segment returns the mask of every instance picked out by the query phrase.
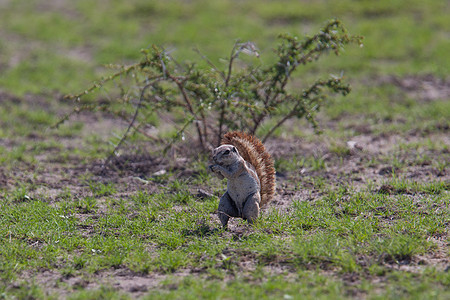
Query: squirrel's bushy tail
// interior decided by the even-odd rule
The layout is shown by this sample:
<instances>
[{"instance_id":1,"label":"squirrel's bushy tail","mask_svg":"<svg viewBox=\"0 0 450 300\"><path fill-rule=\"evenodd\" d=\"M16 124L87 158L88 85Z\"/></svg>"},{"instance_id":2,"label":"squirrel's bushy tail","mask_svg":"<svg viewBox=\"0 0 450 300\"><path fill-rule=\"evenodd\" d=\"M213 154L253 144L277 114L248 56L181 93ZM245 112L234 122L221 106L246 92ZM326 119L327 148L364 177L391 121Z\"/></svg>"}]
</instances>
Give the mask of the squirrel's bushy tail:
<instances>
[{"instance_id":1,"label":"squirrel's bushy tail","mask_svg":"<svg viewBox=\"0 0 450 300\"><path fill-rule=\"evenodd\" d=\"M261 187L261 206L263 206L272 200L275 192L276 183L275 182L275 172L273 160L269 153L268 153L260 140L253 136L242 132L235 131L229 132L224 135L221 142L223 144L230 144L236 147L242 158L254 166L260 181Z\"/></svg>"}]
</instances>

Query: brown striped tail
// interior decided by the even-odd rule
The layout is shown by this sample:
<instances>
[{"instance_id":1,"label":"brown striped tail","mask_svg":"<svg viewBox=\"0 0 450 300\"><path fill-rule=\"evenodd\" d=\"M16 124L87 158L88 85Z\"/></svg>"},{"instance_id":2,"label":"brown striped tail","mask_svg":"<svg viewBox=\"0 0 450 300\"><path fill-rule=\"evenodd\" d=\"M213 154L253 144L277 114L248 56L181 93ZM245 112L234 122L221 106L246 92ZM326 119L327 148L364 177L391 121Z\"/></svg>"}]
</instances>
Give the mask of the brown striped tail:
<instances>
[{"instance_id":1,"label":"brown striped tail","mask_svg":"<svg viewBox=\"0 0 450 300\"><path fill-rule=\"evenodd\" d=\"M275 172L273 160L269 153L268 153L260 140L253 136L242 132L234 131L225 134L221 142L223 144L230 144L236 147L243 158L245 160L255 167L261 186L261 206L263 206L272 200L275 193L276 184L275 181Z\"/></svg>"}]
</instances>

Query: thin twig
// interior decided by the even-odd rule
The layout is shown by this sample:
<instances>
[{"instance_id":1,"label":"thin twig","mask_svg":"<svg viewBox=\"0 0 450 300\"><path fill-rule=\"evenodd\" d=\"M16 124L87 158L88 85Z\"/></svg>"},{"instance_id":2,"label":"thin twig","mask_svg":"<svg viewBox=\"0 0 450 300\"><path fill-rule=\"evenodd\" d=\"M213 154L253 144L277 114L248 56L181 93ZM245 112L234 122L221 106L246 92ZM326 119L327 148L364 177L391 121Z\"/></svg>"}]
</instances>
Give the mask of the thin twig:
<instances>
[{"instance_id":1,"label":"thin twig","mask_svg":"<svg viewBox=\"0 0 450 300\"><path fill-rule=\"evenodd\" d=\"M206 118L203 110L200 111L201 118L202 116L203 131L205 143L208 139L208 133L207 129Z\"/></svg>"},{"instance_id":2,"label":"thin twig","mask_svg":"<svg viewBox=\"0 0 450 300\"><path fill-rule=\"evenodd\" d=\"M97 105L99 106L91 105L83 105L79 107L77 107L70 112L66 114L56 123L50 126L51 129L53 129L57 128L66 121L74 115L78 114L84 111L90 110L94 111L96 108L100 110L103 110L107 108L108 107L105 103L105 105Z\"/></svg>"},{"instance_id":3,"label":"thin twig","mask_svg":"<svg viewBox=\"0 0 450 300\"><path fill-rule=\"evenodd\" d=\"M192 114L192 117L187 121L185 123L181 129L177 131L177 133L176 137L171 140L166 146L163 150L163 154L165 155L170 147L172 146L177 139L180 134L184 134L183 133L185 130L191 123L195 118Z\"/></svg>"},{"instance_id":4,"label":"thin twig","mask_svg":"<svg viewBox=\"0 0 450 300\"><path fill-rule=\"evenodd\" d=\"M304 103L305 102L297 101L296 105L292 108L290 112L272 127L262 140L263 143L272 135L275 130L283 124L289 119L293 117L296 113L298 109L300 104ZM321 80L318 80L310 87L306 90L305 89L302 93L301 99L309 99L310 95L315 93L322 87L327 83ZM303 110L304 108L305 112L311 114L306 105L303 105Z\"/></svg>"},{"instance_id":5,"label":"thin twig","mask_svg":"<svg viewBox=\"0 0 450 300\"><path fill-rule=\"evenodd\" d=\"M84 91L78 94L74 95L67 95L63 98L66 99L74 99L78 102L79 100L82 96L87 94L98 88L102 87L105 83L114 79L122 75L122 74L130 72L130 71L139 67L143 65L143 63L141 62L123 68L122 70L100 80L100 82L94 82L93 85Z\"/></svg>"},{"instance_id":6,"label":"thin twig","mask_svg":"<svg viewBox=\"0 0 450 300\"><path fill-rule=\"evenodd\" d=\"M195 119L198 120L198 118L196 112L195 112L187 94L182 83L175 77L174 77L169 74L168 75L168 76L178 87L186 103L187 108ZM201 128L198 122L195 122L198 133L200 144L203 150L204 149L205 149L204 145L203 136L201 129Z\"/></svg>"},{"instance_id":7,"label":"thin twig","mask_svg":"<svg viewBox=\"0 0 450 300\"><path fill-rule=\"evenodd\" d=\"M219 130L217 138L218 138L217 145L218 146L220 145L223 132L223 127L225 112L226 105L225 104L225 100L222 99L222 103L220 109L219 126Z\"/></svg>"},{"instance_id":8,"label":"thin twig","mask_svg":"<svg viewBox=\"0 0 450 300\"><path fill-rule=\"evenodd\" d=\"M236 47L237 49L238 42L236 42L232 49L229 63L228 68L228 72L227 76L225 80L225 86L228 87L229 81L231 77L232 67L232 65L234 60L237 56L235 52L236 52Z\"/></svg>"},{"instance_id":9,"label":"thin twig","mask_svg":"<svg viewBox=\"0 0 450 300\"><path fill-rule=\"evenodd\" d=\"M156 142L160 142L159 143L163 142L161 138L155 137L147 133L141 129L141 126L144 124L142 123L137 124L139 125L134 125L132 126L134 130L135 130L146 137ZM121 113L117 113L119 114L114 114L116 115L123 120L129 124L130 124L130 120L123 114Z\"/></svg>"},{"instance_id":10,"label":"thin twig","mask_svg":"<svg viewBox=\"0 0 450 300\"><path fill-rule=\"evenodd\" d=\"M290 113L283 118L275 125L274 125L264 137L262 140L263 143L265 143L269 136L270 137L272 135L275 130L279 127L286 121L294 116L294 112L292 110Z\"/></svg>"},{"instance_id":11,"label":"thin twig","mask_svg":"<svg viewBox=\"0 0 450 300\"><path fill-rule=\"evenodd\" d=\"M225 102L226 100L221 98L222 102L220 108L219 124L218 125L219 129L219 133L217 137L218 138L217 145L218 146L220 145L223 132L223 128L225 116L225 111L227 106ZM233 47L232 51L231 52L230 58L228 66L228 71L227 75L225 79L225 87L228 87L231 76L232 71L232 67L234 59L238 56L236 54L236 50L238 43L239 42L236 42Z\"/></svg>"},{"instance_id":12,"label":"thin twig","mask_svg":"<svg viewBox=\"0 0 450 300\"><path fill-rule=\"evenodd\" d=\"M116 152L121 146L125 140L128 134L133 126L136 119L144 97L145 92L148 88L154 84L154 80L153 82L149 83L143 87L143 88L140 95L139 101L132 119L126 131L119 142L107 158L103 166L103 167L107 166Z\"/></svg>"},{"instance_id":13,"label":"thin twig","mask_svg":"<svg viewBox=\"0 0 450 300\"><path fill-rule=\"evenodd\" d=\"M194 48L194 51L200 55L202 59L204 59L213 69L215 71L220 74L224 81L226 81L226 76L224 72L219 70L211 61L196 48Z\"/></svg>"}]
</instances>

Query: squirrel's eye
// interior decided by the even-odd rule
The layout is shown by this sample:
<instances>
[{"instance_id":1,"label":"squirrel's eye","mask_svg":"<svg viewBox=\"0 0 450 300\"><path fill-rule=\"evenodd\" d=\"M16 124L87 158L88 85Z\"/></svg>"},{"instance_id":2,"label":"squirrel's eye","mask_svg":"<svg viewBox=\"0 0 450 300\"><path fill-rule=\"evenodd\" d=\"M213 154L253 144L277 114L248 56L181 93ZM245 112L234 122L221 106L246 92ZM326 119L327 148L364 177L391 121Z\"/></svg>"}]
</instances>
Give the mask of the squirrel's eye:
<instances>
[{"instance_id":1,"label":"squirrel's eye","mask_svg":"<svg viewBox=\"0 0 450 300\"><path fill-rule=\"evenodd\" d=\"M227 150L224 152L224 155L228 155L230 152L231 151Z\"/></svg>"}]
</instances>

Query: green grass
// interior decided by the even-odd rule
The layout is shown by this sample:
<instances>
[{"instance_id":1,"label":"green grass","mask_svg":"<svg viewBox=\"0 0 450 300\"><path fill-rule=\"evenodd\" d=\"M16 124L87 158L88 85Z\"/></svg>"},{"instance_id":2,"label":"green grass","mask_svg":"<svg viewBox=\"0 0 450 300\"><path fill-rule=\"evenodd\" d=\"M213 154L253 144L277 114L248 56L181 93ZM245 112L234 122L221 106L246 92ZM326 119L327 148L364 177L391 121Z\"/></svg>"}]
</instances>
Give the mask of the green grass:
<instances>
[{"instance_id":1,"label":"green grass","mask_svg":"<svg viewBox=\"0 0 450 300\"><path fill-rule=\"evenodd\" d=\"M364 281L369 281L373 273L399 277L400 282L416 282L425 288L419 291L414 284L399 293L404 296L413 295L422 297L431 293L428 286L441 296L447 295L448 274L426 265L420 267L420 273L434 273L425 279L415 274L409 279L391 268L391 264L395 265L432 251L435 245L428 237L446 233L449 211L448 186L438 182L424 184L397 179L387 182L398 191L392 195L365 190L360 192L344 189L332 189L314 202L294 202L291 211L283 213L274 210L263 215L253 228L243 225L247 232L239 236L221 231L209 216L216 210L216 199L199 201L184 192L183 185L173 182L172 191L156 194L138 193L125 203L119 203L105 194L98 200L89 196L75 200L67 190L63 200L55 204L49 203L45 197L32 199L26 196L26 186L6 194L1 204L0 244L1 250L1 279L4 283L18 278L25 269L34 272L44 269L72 276L93 276L96 272L113 268L126 268L141 274L156 272L171 274L187 268L199 269L213 277L232 278L226 287L218 280L189 276L181 281L175 279L176 292L161 291L150 294L177 298L186 293L209 298L223 297L242 288L246 291L239 297L254 297L266 293L271 297L302 291L306 297L346 297L353 289L342 285L340 279L324 276L324 270L335 270L339 276L355 274ZM392 298L397 292L394 287L398 282L386 283L385 293ZM370 294L371 284L361 282L357 290ZM270 267L278 263L283 271L274 277ZM429 196L417 200L408 196L411 191ZM249 261L256 267L242 272L241 265ZM5 295L21 295L8 288ZM199 288L202 284L212 288L209 292ZM259 270L266 270L262 278ZM95 188L95 196L101 196ZM102 203L101 208L95 203Z\"/></svg>"}]
</instances>

